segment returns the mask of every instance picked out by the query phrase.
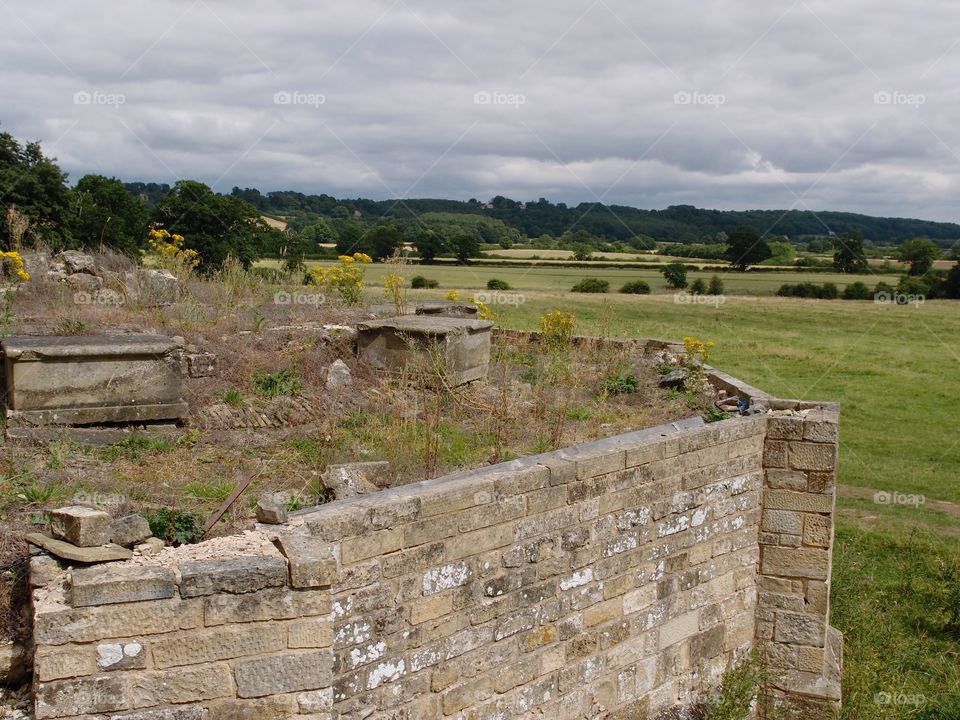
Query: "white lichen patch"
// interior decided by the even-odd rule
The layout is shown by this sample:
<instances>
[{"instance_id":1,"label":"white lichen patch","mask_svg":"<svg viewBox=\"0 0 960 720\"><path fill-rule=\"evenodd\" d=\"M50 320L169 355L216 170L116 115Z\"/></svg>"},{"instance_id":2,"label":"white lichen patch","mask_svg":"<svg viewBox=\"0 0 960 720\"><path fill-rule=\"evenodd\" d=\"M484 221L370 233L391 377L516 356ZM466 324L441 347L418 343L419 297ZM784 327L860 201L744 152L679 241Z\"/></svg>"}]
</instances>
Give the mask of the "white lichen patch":
<instances>
[{"instance_id":1,"label":"white lichen patch","mask_svg":"<svg viewBox=\"0 0 960 720\"><path fill-rule=\"evenodd\" d=\"M584 568L586 569L575 571L569 578L560 581L560 589L564 591L585 585L592 582L594 576L592 568Z\"/></svg>"},{"instance_id":2,"label":"white lichen patch","mask_svg":"<svg viewBox=\"0 0 960 720\"><path fill-rule=\"evenodd\" d=\"M356 668L360 666L373 662L382 658L386 650L386 646L384 641L381 640L364 647L359 647L351 649L350 654L350 660L352 668Z\"/></svg>"},{"instance_id":3,"label":"white lichen patch","mask_svg":"<svg viewBox=\"0 0 960 720\"><path fill-rule=\"evenodd\" d=\"M367 689L371 690L375 689L384 683L395 681L405 674L405 663L403 659L395 661L389 661L376 665L369 671L367 683Z\"/></svg>"},{"instance_id":4,"label":"white lichen patch","mask_svg":"<svg viewBox=\"0 0 960 720\"><path fill-rule=\"evenodd\" d=\"M422 586L424 595L433 594L448 589L466 584L470 575L469 568L464 561L445 565L429 570L424 574Z\"/></svg>"}]
</instances>

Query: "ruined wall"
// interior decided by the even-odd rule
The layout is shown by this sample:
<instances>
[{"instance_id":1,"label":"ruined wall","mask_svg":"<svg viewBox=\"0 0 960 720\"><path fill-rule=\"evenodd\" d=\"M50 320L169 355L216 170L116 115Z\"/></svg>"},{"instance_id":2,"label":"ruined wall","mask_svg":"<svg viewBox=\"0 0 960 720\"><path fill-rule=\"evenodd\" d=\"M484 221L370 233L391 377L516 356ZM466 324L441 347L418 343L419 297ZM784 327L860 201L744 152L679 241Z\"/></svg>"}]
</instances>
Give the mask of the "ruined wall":
<instances>
[{"instance_id":1,"label":"ruined wall","mask_svg":"<svg viewBox=\"0 0 960 720\"><path fill-rule=\"evenodd\" d=\"M651 718L676 705L690 705L718 683L729 666L761 641L775 671L772 701L786 700L797 717L814 717L838 698L836 633L827 625L837 438L837 410L768 399L777 411L705 425L688 421L331 504L298 514L290 524L141 559L66 573L35 594L35 685L37 718L118 718L168 720L310 717L318 718Z\"/></svg>"}]
</instances>

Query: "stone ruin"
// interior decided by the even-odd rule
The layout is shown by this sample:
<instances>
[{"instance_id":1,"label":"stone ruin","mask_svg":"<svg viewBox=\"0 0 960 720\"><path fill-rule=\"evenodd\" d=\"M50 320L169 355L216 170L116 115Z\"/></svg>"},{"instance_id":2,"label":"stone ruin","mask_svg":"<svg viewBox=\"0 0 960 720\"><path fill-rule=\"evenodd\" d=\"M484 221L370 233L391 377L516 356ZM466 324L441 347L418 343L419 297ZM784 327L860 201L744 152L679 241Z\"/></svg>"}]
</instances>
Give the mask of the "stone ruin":
<instances>
[{"instance_id":1,"label":"stone ruin","mask_svg":"<svg viewBox=\"0 0 960 720\"><path fill-rule=\"evenodd\" d=\"M732 665L756 649L772 671L763 701L796 719L831 717L840 702L840 634L828 624L840 408L833 404L776 399L710 368L708 381L755 412L706 425L698 418L394 488L369 487L363 495L294 513L264 511L254 532L178 548L124 549L106 519L74 507L56 513L54 540L83 548L120 548L125 558L107 563L54 560L37 537L31 560L34 695L37 720L203 720L251 718L357 719L492 718L677 718L689 714ZM390 364L424 346L396 340L417 331L440 348L452 377L466 378L483 366L477 346L489 343L489 327L478 323L433 333L405 318L360 327L360 353ZM75 357L90 370L63 374L82 389L86 377L99 377L108 352L25 359L43 348L11 342L13 411L50 413L42 386L18 388L18 361L38 366ZM137 378L171 378L167 345L149 339L130 358L139 371L118 373L120 387L145 394L140 407L174 405L173 382L136 384ZM642 357L659 351L662 342L632 343ZM451 351L450 342L468 344L470 353Z\"/></svg>"}]
</instances>

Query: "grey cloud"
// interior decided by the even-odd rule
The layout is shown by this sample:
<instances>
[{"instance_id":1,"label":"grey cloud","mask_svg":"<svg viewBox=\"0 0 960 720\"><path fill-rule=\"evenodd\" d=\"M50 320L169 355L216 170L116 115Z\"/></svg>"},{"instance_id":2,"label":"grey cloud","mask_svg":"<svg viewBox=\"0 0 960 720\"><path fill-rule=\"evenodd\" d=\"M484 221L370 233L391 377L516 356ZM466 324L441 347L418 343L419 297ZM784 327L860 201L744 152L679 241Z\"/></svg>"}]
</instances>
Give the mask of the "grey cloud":
<instances>
[{"instance_id":1,"label":"grey cloud","mask_svg":"<svg viewBox=\"0 0 960 720\"><path fill-rule=\"evenodd\" d=\"M41 139L75 179L88 172L171 182L182 176L200 178L226 191L233 185L383 197L404 194L466 198L502 194L575 203L596 199L653 208L683 202L708 207L841 209L952 220L960 167L960 141L954 120L960 104L953 81L960 59L955 11L950 4L808 0L760 4L738 0L668 4L619 0L467 4L426 0L359 0L349 3L182 1L162 3L52 2L0 6L5 31L0 40L5 76L2 128L24 139ZM123 105L75 104L76 92L123 95ZM315 100L276 104L277 92Z\"/></svg>"}]
</instances>

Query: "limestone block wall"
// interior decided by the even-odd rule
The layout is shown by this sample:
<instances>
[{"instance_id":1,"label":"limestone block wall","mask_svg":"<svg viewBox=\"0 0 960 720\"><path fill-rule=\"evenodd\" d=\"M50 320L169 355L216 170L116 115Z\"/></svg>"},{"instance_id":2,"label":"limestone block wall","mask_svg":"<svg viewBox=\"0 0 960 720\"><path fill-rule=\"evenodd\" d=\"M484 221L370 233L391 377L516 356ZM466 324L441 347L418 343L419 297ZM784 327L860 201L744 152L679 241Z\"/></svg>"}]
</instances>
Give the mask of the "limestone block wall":
<instances>
[{"instance_id":1,"label":"limestone block wall","mask_svg":"<svg viewBox=\"0 0 960 720\"><path fill-rule=\"evenodd\" d=\"M827 625L837 438L837 409L781 401L778 413L735 418L710 425L687 421L339 502L297 514L288 526L263 526L239 540L229 538L134 560L67 572L34 594L36 718L171 720L261 718L425 719L654 718L678 706L689 706L718 684L725 670L759 643L776 674L768 699L801 718L828 712L838 697L836 633Z\"/></svg>"}]
</instances>

